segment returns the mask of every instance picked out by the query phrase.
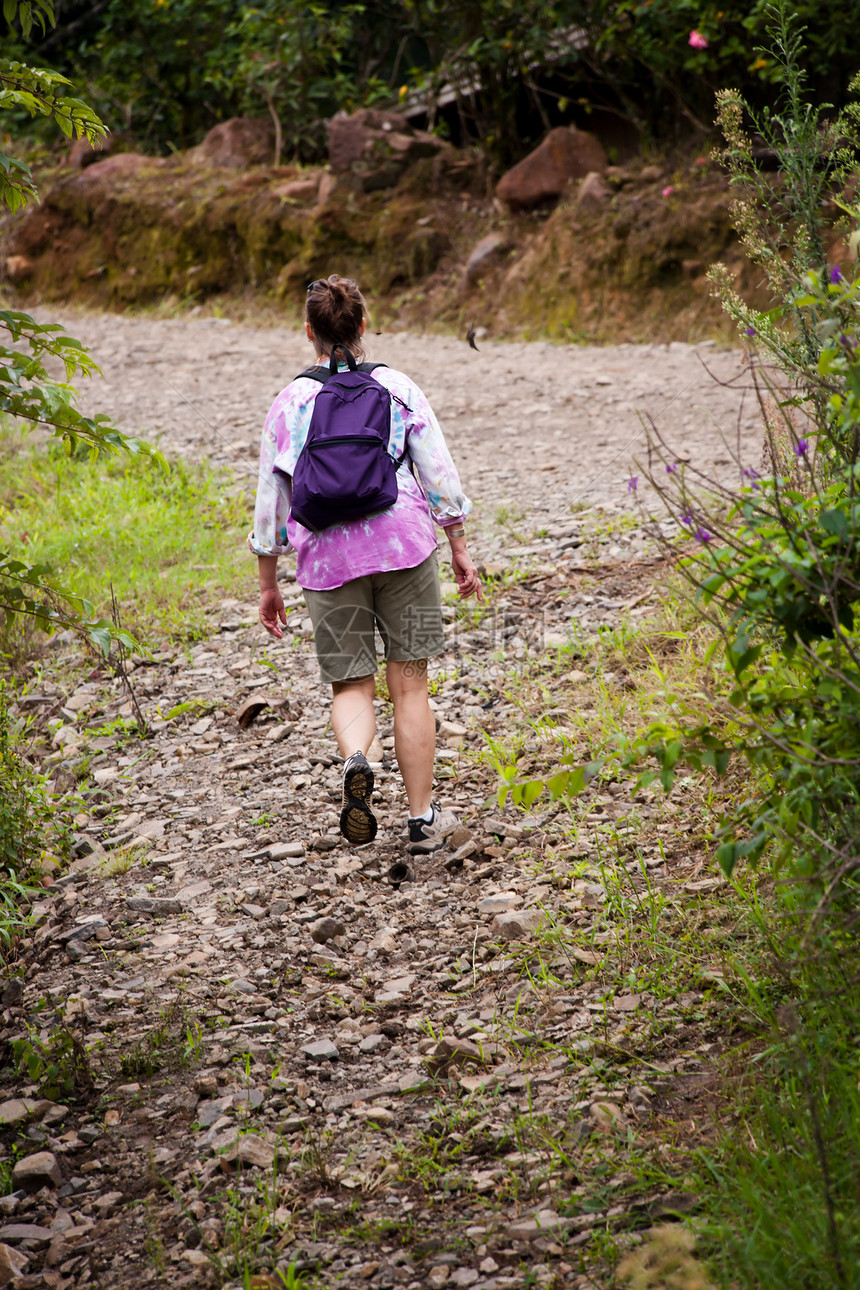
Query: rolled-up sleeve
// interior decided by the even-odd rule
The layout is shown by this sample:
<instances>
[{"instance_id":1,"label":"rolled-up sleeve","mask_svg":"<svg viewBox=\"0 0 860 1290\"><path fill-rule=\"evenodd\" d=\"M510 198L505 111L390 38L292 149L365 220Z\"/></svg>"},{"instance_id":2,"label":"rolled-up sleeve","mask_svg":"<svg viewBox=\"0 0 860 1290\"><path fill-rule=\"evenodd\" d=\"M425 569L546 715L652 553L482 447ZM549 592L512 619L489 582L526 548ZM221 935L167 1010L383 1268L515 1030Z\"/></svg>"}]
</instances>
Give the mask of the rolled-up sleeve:
<instances>
[{"instance_id":1,"label":"rolled-up sleeve","mask_svg":"<svg viewBox=\"0 0 860 1290\"><path fill-rule=\"evenodd\" d=\"M425 395L413 384L413 394L406 412L406 448L415 466L434 521L443 528L464 520L472 508L472 503L465 494L441 428Z\"/></svg>"},{"instance_id":2,"label":"rolled-up sleeve","mask_svg":"<svg viewBox=\"0 0 860 1290\"><path fill-rule=\"evenodd\" d=\"M254 527L247 540L250 550L257 556L275 556L287 553L290 549L287 533L287 524L291 500L291 482L289 476L273 468L279 452L279 443L290 437L283 423L284 408L280 398L274 404L267 418L262 435L255 506Z\"/></svg>"}]
</instances>

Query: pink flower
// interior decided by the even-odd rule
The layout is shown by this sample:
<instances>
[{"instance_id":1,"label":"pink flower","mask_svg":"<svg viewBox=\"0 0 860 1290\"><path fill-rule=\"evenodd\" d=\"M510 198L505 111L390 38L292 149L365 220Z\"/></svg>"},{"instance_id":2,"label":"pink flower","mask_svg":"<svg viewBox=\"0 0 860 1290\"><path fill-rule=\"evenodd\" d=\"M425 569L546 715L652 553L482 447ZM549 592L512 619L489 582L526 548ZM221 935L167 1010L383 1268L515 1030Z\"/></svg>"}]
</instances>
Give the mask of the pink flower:
<instances>
[{"instance_id":1,"label":"pink flower","mask_svg":"<svg viewBox=\"0 0 860 1290\"><path fill-rule=\"evenodd\" d=\"M708 40L695 29L690 32L688 43L692 48L702 50L708 47Z\"/></svg>"},{"instance_id":2,"label":"pink flower","mask_svg":"<svg viewBox=\"0 0 860 1290\"><path fill-rule=\"evenodd\" d=\"M663 188L661 194L663 198L669 198L673 194L675 190L673 185L668 185Z\"/></svg>"}]
</instances>

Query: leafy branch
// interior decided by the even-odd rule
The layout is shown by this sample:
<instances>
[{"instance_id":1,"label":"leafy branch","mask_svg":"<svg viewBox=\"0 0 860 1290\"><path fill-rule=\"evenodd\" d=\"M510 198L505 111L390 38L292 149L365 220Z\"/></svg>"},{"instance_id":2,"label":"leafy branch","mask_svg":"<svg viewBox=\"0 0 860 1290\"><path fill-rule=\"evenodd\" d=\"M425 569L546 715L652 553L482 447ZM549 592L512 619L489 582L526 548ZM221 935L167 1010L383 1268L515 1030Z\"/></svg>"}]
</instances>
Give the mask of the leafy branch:
<instances>
[{"instance_id":1,"label":"leafy branch","mask_svg":"<svg viewBox=\"0 0 860 1290\"><path fill-rule=\"evenodd\" d=\"M28 314L10 310L0 310L0 327L4 327L13 342L23 342L25 349L0 344L0 411L23 420L47 426L55 436L64 439L70 452L84 445L93 455L118 451L150 456L166 471L167 461L160 452L138 438L124 435L106 416L86 417L74 406L75 390L67 381L76 375L88 377L100 371L93 358L78 340L68 335L59 324L38 322ZM67 380L63 382L52 380L45 363L49 359L57 359L63 364Z\"/></svg>"},{"instance_id":2,"label":"leafy branch","mask_svg":"<svg viewBox=\"0 0 860 1290\"><path fill-rule=\"evenodd\" d=\"M48 632L58 629L73 630L84 636L95 649L106 657L110 654L112 640L116 641L121 649L132 651L140 647L132 635L105 618L97 618L92 603L58 583L50 566L43 564L30 564L5 551L0 551L0 614L5 615L7 627L16 616L29 617L41 629Z\"/></svg>"},{"instance_id":3,"label":"leafy branch","mask_svg":"<svg viewBox=\"0 0 860 1290\"><path fill-rule=\"evenodd\" d=\"M40 116L53 119L67 138L85 137L93 144L107 133L106 127L87 104L78 98L61 93L62 88L71 84L67 78L50 70L32 67L18 61L0 60L0 110L24 110L32 117ZM38 195L29 169L23 162L0 151L0 199L13 213ZM8 3L3 8L8 12L10 7Z\"/></svg>"}]
</instances>

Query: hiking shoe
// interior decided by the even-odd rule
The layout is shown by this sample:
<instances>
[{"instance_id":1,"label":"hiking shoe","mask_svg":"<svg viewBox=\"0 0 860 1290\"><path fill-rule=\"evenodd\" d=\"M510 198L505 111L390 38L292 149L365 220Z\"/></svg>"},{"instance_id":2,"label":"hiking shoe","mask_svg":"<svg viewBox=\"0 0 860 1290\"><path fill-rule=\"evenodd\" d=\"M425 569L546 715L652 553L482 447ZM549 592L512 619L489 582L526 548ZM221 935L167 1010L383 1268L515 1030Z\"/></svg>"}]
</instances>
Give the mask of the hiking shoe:
<instances>
[{"instance_id":1,"label":"hiking shoe","mask_svg":"<svg viewBox=\"0 0 860 1290\"><path fill-rule=\"evenodd\" d=\"M410 817L408 822L409 836L407 851L413 854L428 854L441 848L450 834L457 828L459 821L455 813L449 809L442 809L438 803L432 803L433 817L429 822L420 818L415 819Z\"/></svg>"},{"instance_id":2,"label":"hiking shoe","mask_svg":"<svg viewBox=\"0 0 860 1290\"><path fill-rule=\"evenodd\" d=\"M374 784L373 772L365 756L361 751L357 751L348 758L344 765L343 780L343 801L340 822L340 833L355 847L373 842L377 832L377 822L369 803Z\"/></svg>"}]
</instances>

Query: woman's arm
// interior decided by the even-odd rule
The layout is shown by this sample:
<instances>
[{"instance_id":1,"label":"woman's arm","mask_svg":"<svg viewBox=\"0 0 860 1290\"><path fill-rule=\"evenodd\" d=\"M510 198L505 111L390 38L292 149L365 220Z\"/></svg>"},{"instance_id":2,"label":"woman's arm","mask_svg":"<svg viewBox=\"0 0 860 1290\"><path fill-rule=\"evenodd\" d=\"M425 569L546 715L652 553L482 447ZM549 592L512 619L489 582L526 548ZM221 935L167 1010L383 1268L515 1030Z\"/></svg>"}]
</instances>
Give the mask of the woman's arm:
<instances>
[{"instance_id":1,"label":"woman's arm","mask_svg":"<svg viewBox=\"0 0 860 1290\"><path fill-rule=\"evenodd\" d=\"M473 506L463 491L459 476L438 421L422 391L410 381L408 407L393 400L396 416L403 416L406 451L417 469L418 477L436 523L443 527L460 524Z\"/></svg>"},{"instance_id":2,"label":"woman's arm","mask_svg":"<svg viewBox=\"0 0 860 1290\"><path fill-rule=\"evenodd\" d=\"M413 395L406 419L406 448L417 469L420 482L429 504L433 518L443 529L450 544L452 569L461 599L474 595L482 599L480 578L467 550L464 520L472 505L463 491L458 474L440 426L423 392L413 385Z\"/></svg>"},{"instance_id":3,"label":"woman's arm","mask_svg":"<svg viewBox=\"0 0 860 1290\"><path fill-rule=\"evenodd\" d=\"M290 549L287 534L287 524L291 501L290 490L291 480L283 472L273 470L279 451L279 439L285 438L284 409L286 390L274 403L269 413L262 433L253 530L248 539L249 548L259 557L286 554Z\"/></svg>"}]
</instances>

